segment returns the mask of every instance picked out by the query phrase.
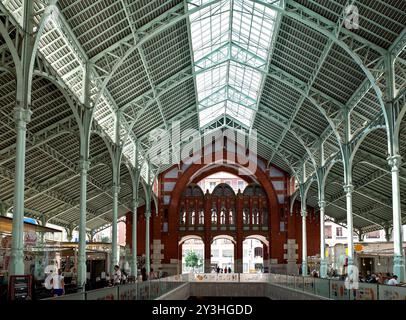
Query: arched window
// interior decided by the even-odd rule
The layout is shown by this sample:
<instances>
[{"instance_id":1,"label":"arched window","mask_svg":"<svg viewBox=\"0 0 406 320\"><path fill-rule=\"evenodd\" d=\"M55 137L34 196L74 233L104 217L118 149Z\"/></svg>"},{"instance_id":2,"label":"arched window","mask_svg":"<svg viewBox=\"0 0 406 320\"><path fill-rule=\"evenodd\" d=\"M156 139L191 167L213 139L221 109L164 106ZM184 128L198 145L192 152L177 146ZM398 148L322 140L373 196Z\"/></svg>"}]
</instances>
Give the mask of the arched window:
<instances>
[{"instance_id":1,"label":"arched window","mask_svg":"<svg viewBox=\"0 0 406 320\"><path fill-rule=\"evenodd\" d=\"M255 247L254 250L254 256L255 258L257 257L261 257L262 259L263 255L263 248L261 247Z\"/></svg>"},{"instance_id":2,"label":"arched window","mask_svg":"<svg viewBox=\"0 0 406 320\"><path fill-rule=\"evenodd\" d=\"M193 225L195 224L195 211L192 211L190 215L190 224Z\"/></svg>"},{"instance_id":3,"label":"arched window","mask_svg":"<svg viewBox=\"0 0 406 320\"><path fill-rule=\"evenodd\" d=\"M268 224L268 212L267 208L264 208L262 212L262 224L265 226L269 225Z\"/></svg>"},{"instance_id":4,"label":"arched window","mask_svg":"<svg viewBox=\"0 0 406 320\"><path fill-rule=\"evenodd\" d=\"M186 224L186 211L182 210L181 211L181 224Z\"/></svg>"},{"instance_id":5,"label":"arched window","mask_svg":"<svg viewBox=\"0 0 406 320\"><path fill-rule=\"evenodd\" d=\"M202 225L204 224L204 211L202 210L200 210L199 217L199 224Z\"/></svg>"},{"instance_id":6,"label":"arched window","mask_svg":"<svg viewBox=\"0 0 406 320\"><path fill-rule=\"evenodd\" d=\"M252 212L252 224L254 225L258 225L259 223L259 213L257 209L253 209Z\"/></svg>"},{"instance_id":7,"label":"arched window","mask_svg":"<svg viewBox=\"0 0 406 320\"><path fill-rule=\"evenodd\" d=\"M217 213L215 209L212 209L211 218L212 225L213 224L217 224Z\"/></svg>"},{"instance_id":8,"label":"arched window","mask_svg":"<svg viewBox=\"0 0 406 320\"><path fill-rule=\"evenodd\" d=\"M243 209L243 223L244 225L248 225L249 223L249 218L248 209Z\"/></svg>"},{"instance_id":9,"label":"arched window","mask_svg":"<svg viewBox=\"0 0 406 320\"><path fill-rule=\"evenodd\" d=\"M220 213L220 224L225 224L226 221L225 220L226 217L225 212L226 212L225 209L222 209Z\"/></svg>"},{"instance_id":10,"label":"arched window","mask_svg":"<svg viewBox=\"0 0 406 320\"><path fill-rule=\"evenodd\" d=\"M234 225L235 221L234 223L234 215L233 210L230 210L229 215L229 223L230 225Z\"/></svg>"}]
</instances>

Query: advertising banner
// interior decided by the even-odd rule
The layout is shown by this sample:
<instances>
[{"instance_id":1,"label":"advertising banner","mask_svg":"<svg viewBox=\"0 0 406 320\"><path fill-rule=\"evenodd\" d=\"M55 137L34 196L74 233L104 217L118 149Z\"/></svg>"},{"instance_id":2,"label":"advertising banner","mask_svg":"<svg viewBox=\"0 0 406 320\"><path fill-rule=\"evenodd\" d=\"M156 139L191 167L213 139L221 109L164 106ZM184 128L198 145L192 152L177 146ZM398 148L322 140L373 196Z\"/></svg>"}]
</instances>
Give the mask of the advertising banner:
<instances>
[{"instance_id":1,"label":"advertising banner","mask_svg":"<svg viewBox=\"0 0 406 320\"><path fill-rule=\"evenodd\" d=\"M118 287L109 287L107 288L99 289L87 292L86 294L87 296L87 300L118 300Z\"/></svg>"},{"instance_id":2,"label":"advertising banner","mask_svg":"<svg viewBox=\"0 0 406 320\"><path fill-rule=\"evenodd\" d=\"M329 285L329 280L325 279L316 278L314 279L315 289L315 294L321 296L328 298L329 298L330 292L329 294L330 283Z\"/></svg>"},{"instance_id":3,"label":"advertising banner","mask_svg":"<svg viewBox=\"0 0 406 320\"><path fill-rule=\"evenodd\" d=\"M349 300L349 290L345 288L345 283L342 281L331 280L330 283L330 298L336 300Z\"/></svg>"},{"instance_id":4,"label":"advertising banner","mask_svg":"<svg viewBox=\"0 0 406 320\"><path fill-rule=\"evenodd\" d=\"M269 282L269 274L240 274L240 282Z\"/></svg>"},{"instance_id":5,"label":"advertising banner","mask_svg":"<svg viewBox=\"0 0 406 320\"><path fill-rule=\"evenodd\" d=\"M379 300L402 300L406 301L406 287L389 286L385 285L380 285L379 288Z\"/></svg>"},{"instance_id":6,"label":"advertising banner","mask_svg":"<svg viewBox=\"0 0 406 320\"><path fill-rule=\"evenodd\" d=\"M359 283L358 288L358 289L353 291L353 294L351 294L351 300L377 300L378 298L378 286L377 284L363 283Z\"/></svg>"}]
</instances>

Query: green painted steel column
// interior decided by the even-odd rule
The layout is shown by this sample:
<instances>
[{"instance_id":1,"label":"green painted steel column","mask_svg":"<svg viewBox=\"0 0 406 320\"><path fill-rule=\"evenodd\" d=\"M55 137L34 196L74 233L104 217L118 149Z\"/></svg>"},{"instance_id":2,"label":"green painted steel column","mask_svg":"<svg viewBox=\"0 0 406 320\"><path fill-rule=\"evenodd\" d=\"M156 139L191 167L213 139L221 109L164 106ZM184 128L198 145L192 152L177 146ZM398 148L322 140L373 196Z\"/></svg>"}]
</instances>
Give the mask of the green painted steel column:
<instances>
[{"instance_id":1,"label":"green painted steel column","mask_svg":"<svg viewBox=\"0 0 406 320\"><path fill-rule=\"evenodd\" d=\"M352 210L353 212L352 203L352 194L354 189L353 185L344 185L344 190L346 194L346 199L347 221L347 231L348 233L347 238L348 254L347 252L348 262L348 266L352 266L354 263L354 250L353 229L353 217Z\"/></svg>"},{"instance_id":2,"label":"green painted steel column","mask_svg":"<svg viewBox=\"0 0 406 320\"><path fill-rule=\"evenodd\" d=\"M392 180L392 190L393 212L393 229L392 231L394 247L394 258L393 273L398 276L398 280L402 282L405 280L405 262L403 250L403 242L401 210L400 188L399 179L399 172L401 165L401 156L397 155L389 158L388 160L391 168Z\"/></svg>"},{"instance_id":3,"label":"green painted steel column","mask_svg":"<svg viewBox=\"0 0 406 320\"><path fill-rule=\"evenodd\" d=\"M24 217L25 167L26 145L26 127L31 118L32 113L30 109L31 105L31 81L32 77L30 72L31 66L31 57L33 50L33 39L32 35L33 29L33 18L32 20L33 5L32 1L24 0L23 5L23 27L25 34L22 40L21 53L21 63L15 66L17 71L17 76L16 105L14 112L14 118L16 125L17 136L16 143L16 152L15 175L13 213L13 220L12 239L11 258L9 272L10 275L24 275L24 254L23 250L24 242L24 225L23 221Z\"/></svg>"},{"instance_id":4,"label":"green painted steel column","mask_svg":"<svg viewBox=\"0 0 406 320\"><path fill-rule=\"evenodd\" d=\"M118 265L119 261L118 242L118 234L117 230L118 220L118 196L120 191L120 187L118 185L114 185L112 188L113 196L113 202L112 233L112 247L111 264L110 268L111 270L111 274L113 274L115 265Z\"/></svg>"},{"instance_id":5,"label":"green painted steel column","mask_svg":"<svg viewBox=\"0 0 406 320\"><path fill-rule=\"evenodd\" d=\"M326 203L323 197L323 199L319 201L320 213L320 277L322 278L326 278L327 276L327 263L325 255L325 211Z\"/></svg>"},{"instance_id":6,"label":"green painted steel column","mask_svg":"<svg viewBox=\"0 0 406 320\"><path fill-rule=\"evenodd\" d=\"M303 210L303 207L301 212L302 218L302 275L307 277L308 273L308 269L307 264L308 266L307 253L307 229L306 222L307 212L305 208Z\"/></svg>"},{"instance_id":7,"label":"green painted steel column","mask_svg":"<svg viewBox=\"0 0 406 320\"><path fill-rule=\"evenodd\" d=\"M150 228L151 208L151 194L150 196L151 191L149 190L148 189L148 194L147 198L145 215L146 221L146 228L145 249L145 266L148 276L150 272ZM149 189L149 185L148 188Z\"/></svg>"},{"instance_id":8,"label":"green painted steel column","mask_svg":"<svg viewBox=\"0 0 406 320\"><path fill-rule=\"evenodd\" d=\"M86 257L86 224L87 202L87 179L88 171L90 167L90 162L86 160L80 160L80 208L79 231L79 238L78 261L78 268L77 272L78 278L78 286L84 286L86 282L87 278Z\"/></svg>"},{"instance_id":9,"label":"green painted steel column","mask_svg":"<svg viewBox=\"0 0 406 320\"><path fill-rule=\"evenodd\" d=\"M26 138L26 128L27 124L30 120L32 114L29 108L24 108L24 106L20 104L15 110L15 118L17 130L17 140L16 155L15 176L14 197L13 218L12 241L10 268L10 275L24 275L24 226L23 222L24 216L24 200L25 178L25 160Z\"/></svg>"},{"instance_id":10,"label":"green painted steel column","mask_svg":"<svg viewBox=\"0 0 406 320\"><path fill-rule=\"evenodd\" d=\"M138 204L137 200L133 200L132 205L133 210L132 229L132 244L131 265L131 275L135 277L139 276L138 275L137 254L137 212Z\"/></svg>"}]
</instances>

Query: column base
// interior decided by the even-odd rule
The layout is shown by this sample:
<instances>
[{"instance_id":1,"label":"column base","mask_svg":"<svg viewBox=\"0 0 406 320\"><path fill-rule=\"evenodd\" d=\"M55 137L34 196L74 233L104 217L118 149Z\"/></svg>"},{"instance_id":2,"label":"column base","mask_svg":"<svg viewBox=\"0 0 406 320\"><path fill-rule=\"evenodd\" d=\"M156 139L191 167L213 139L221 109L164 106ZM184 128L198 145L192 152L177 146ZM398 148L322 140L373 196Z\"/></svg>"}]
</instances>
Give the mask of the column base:
<instances>
[{"instance_id":1,"label":"column base","mask_svg":"<svg viewBox=\"0 0 406 320\"><path fill-rule=\"evenodd\" d=\"M327 278L327 261L324 259L320 261L320 278Z\"/></svg>"},{"instance_id":2,"label":"column base","mask_svg":"<svg viewBox=\"0 0 406 320\"><path fill-rule=\"evenodd\" d=\"M299 273L299 269L297 265L297 261L296 260L294 261L288 261L286 266L286 270L288 275L298 275Z\"/></svg>"},{"instance_id":3,"label":"column base","mask_svg":"<svg viewBox=\"0 0 406 320\"><path fill-rule=\"evenodd\" d=\"M263 262L263 271L269 273L270 271L270 260L268 259L264 259Z\"/></svg>"},{"instance_id":4,"label":"column base","mask_svg":"<svg viewBox=\"0 0 406 320\"><path fill-rule=\"evenodd\" d=\"M85 289L85 285L87 281L87 276L86 259L84 262L79 259L78 264L78 268L77 273L78 277L77 284L79 287L83 286L83 292Z\"/></svg>"},{"instance_id":5,"label":"column base","mask_svg":"<svg viewBox=\"0 0 406 320\"><path fill-rule=\"evenodd\" d=\"M234 270L231 271L234 273L243 273L243 266L242 259L235 259L234 262Z\"/></svg>"},{"instance_id":6,"label":"column base","mask_svg":"<svg viewBox=\"0 0 406 320\"><path fill-rule=\"evenodd\" d=\"M405 281L405 264L404 257L402 256L394 256L394 260L393 273L398 276L398 282L402 282Z\"/></svg>"},{"instance_id":7,"label":"column base","mask_svg":"<svg viewBox=\"0 0 406 320\"><path fill-rule=\"evenodd\" d=\"M302 276L308 276L308 270L307 263L302 263Z\"/></svg>"}]
</instances>

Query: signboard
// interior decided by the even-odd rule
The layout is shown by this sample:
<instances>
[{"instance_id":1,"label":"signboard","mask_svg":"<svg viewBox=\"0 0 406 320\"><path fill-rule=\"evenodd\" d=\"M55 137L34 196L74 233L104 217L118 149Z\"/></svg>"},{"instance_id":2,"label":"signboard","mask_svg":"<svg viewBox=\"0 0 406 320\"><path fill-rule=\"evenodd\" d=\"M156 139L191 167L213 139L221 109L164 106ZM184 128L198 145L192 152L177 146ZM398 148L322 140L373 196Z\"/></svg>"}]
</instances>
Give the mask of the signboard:
<instances>
[{"instance_id":1,"label":"signboard","mask_svg":"<svg viewBox=\"0 0 406 320\"><path fill-rule=\"evenodd\" d=\"M240 282L269 282L269 274L240 274Z\"/></svg>"},{"instance_id":2,"label":"signboard","mask_svg":"<svg viewBox=\"0 0 406 320\"><path fill-rule=\"evenodd\" d=\"M31 232L25 232L24 235L24 245L27 247L36 246L37 242L37 234L35 232L29 231Z\"/></svg>"},{"instance_id":3,"label":"signboard","mask_svg":"<svg viewBox=\"0 0 406 320\"><path fill-rule=\"evenodd\" d=\"M32 276L30 275L23 275L21 276L10 276L9 281L9 287L8 296L9 300L32 300Z\"/></svg>"},{"instance_id":4,"label":"signboard","mask_svg":"<svg viewBox=\"0 0 406 320\"><path fill-rule=\"evenodd\" d=\"M238 282L239 280L238 274L219 274L215 273L213 274L196 274L192 275L194 276L191 280L191 281L204 282Z\"/></svg>"}]
</instances>

